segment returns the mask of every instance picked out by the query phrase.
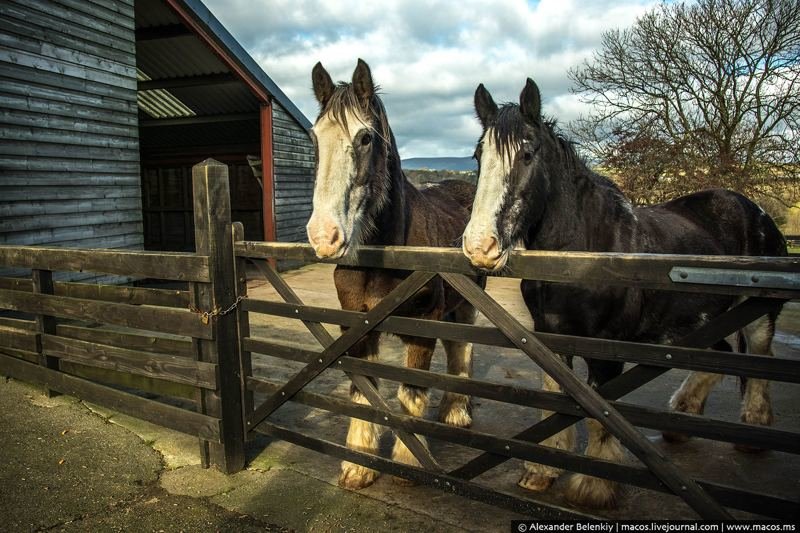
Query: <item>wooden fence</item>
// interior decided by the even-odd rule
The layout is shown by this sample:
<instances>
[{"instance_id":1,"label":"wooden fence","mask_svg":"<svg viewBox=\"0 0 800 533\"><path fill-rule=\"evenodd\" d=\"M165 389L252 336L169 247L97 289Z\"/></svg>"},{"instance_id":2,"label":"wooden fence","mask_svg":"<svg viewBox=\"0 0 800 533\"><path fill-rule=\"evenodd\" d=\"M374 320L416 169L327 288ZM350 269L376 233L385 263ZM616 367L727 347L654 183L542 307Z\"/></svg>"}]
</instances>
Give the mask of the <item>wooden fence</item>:
<instances>
[{"instance_id":1,"label":"wooden fence","mask_svg":"<svg viewBox=\"0 0 800 533\"><path fill-rule=\"evenodd\" d=\"M0 308L16 313L12 316L0 316L0 374L44 385L47 391L63 393L142 419L199 437L202 462L217 464L223 471L234 472L244 467L244 442L241 418L241 386L235 313L221 314L236 298L227 172L227 167L211 160L193 168L196 241L196 254L109 250L0 246L0 265L31 269L31 279L0 279ZM82 271L185 282L189 290L170 290L77 283L53 282L53 273Z\"/></svg>"},{"instance_id":2,"label":"wooden fence","mask_svg":"<svg viewBox=\"0 0 800 533\"><path fill-rule=\"evenodd\" d=\"M543 252L514 252L503 275L565 283L598 283L663 290L739 295L742 302L671 346L665 346L537 333L525 328L468 277L475 273L459 250L400 247L366 247L336 263L408 271L408 277L373 309L364 313L306 305L273 267L274 260L318 261L307 245L243 241L241 226L231 225L225 166L208 161L194 169L197 254L173 254L0 247L0 265L33 268L31 280L0 280L0 308L34 314L32 320L0 320L0 373L35 382L200 437L206 458L231 473L244 465L244 439L256 432L448 491L542 517L577 517L580 512L487 486L473 479L513 458L527 460L678 496L705 519L730 518L730 508L778 518L795 518L799 503L792 498L698 479L676 467L637 428L646 428L800 454L800 433L676 412L623 402L619 399L674 368L800 383L800 360L713 351L707 348L790 299L800 298L800 258L721 257ZM564 394L401 367L346 356L348 348L371 330L518 349L562 385ZM459 428L394 412L368 377L434 388L554 413L537 424L502 435ZM381 424L405 442L422 466L414 467L352 449L275 422L274 412L288 401ZM459 292L487 317L493 326L485 327L392 316L394 311L437 275ZM598 419L641 463L619 464L544 446L538 443L585 418ZM188 281L189 292L51 283L51 271L76 269ZM249 325L252 313L301 320L321 348L278 343L268 336L252 336ZM554 353L631 363L631 369L594 391L578 378ZM341 370L369 400L369 406L310 390L308 386L327 369ZM444 469L415 435L468 446L480 454L456 468ZM284 381L252 374L252 352L303 363L303 368ZM283 303L247 297L246 264L254 263L281 296ZM119 385L189 401L183 408L108 386ZM56 322L55 317L122 326L122 330ZM321 324L345 325L347 329L336 339ZM96 383L98 366L105 384Z\"/></svg>"}]
</instances>

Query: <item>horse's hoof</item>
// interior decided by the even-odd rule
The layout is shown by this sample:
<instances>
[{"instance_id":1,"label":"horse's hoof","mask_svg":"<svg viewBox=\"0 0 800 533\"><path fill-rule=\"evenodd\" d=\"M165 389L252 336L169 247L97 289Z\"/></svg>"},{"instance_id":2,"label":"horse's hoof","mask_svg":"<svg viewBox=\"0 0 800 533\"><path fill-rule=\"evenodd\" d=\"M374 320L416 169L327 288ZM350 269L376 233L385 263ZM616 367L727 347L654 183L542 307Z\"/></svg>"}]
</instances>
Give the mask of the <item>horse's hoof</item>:
<instances>
[{"instance_id":1,"label":"horse's hoof","mask_svg":"<svg viewBox=\"0 0 800 533\"><path fill-rule=\"evenodd\" d=\"M662 438L667 442L675 444L684 443L686 442L691 438L687 435L682 433L670 432L662 432Z\"/></svg>"},{"instance_id":2,"label":"horse's hoof","mask_svg":"<svg viewBox=\"0 0 800 533\"><path fill-rule=\"evenodd\" d=\"M342 470L338 481L338 485L343 488L353 490L357 490L370 486L377 478L380 472L352 463L343 463Z\"/></svg>"},{"instance_id":3,"label":"horse's hoof","mask_svg":"<svg viewBox=\"0 0 800 533\"><path fill-rule=\"evenodd\" d=\"M616 506L618 497L618 487L617 483L595 477L579 474L575 474L569 479L566 495L568 501L577 506L590 508L605 509L613 508Z\"/></svg>"},{"instance_id":4,"label":"horse's hoof","mask_svg":"<svg viewBox=\"0 0 800 533\"><path fill-rule=\"evenodd\" d=\"M468 409L464 408L455 408L440 412L439 419L442 422L455 427L463 428L467 428L471 427L472 419Z\"/></svg>"},{"instance_id":5,"label":"horse's hoof","mask_svg":"<svg viewBox=\"0 0 800 533\"><path fill-rule=\"evenodd\" d=\"M408 486L406 487L416 486L417 484L416 482L411 480L396 476L392 476L392 482L397 485L402 486Z\"/></svg>"},{"instance_id":6,"label":"horse's hoof","mask_svg":"<svg viewBox=\"0 0 800 533\"><path fill-rule=\"evenodd\" d=\"M740 452L751 454L761 453L767 451L763 448L761 448L743 444L734 444L735 449Z\"/></svg>"},{"instance_id":7,"label":"horse's hoof","mask_svg":"<svg viewBox=\"0 0 800 533\"><path fill-rule=\"evenodd\" d=\"M540 474L526 471L518 482L519 486L531 491L540 492L547 490L554 482L556 478L552 477L544 476Z\"/></svg>"}]
</instances>

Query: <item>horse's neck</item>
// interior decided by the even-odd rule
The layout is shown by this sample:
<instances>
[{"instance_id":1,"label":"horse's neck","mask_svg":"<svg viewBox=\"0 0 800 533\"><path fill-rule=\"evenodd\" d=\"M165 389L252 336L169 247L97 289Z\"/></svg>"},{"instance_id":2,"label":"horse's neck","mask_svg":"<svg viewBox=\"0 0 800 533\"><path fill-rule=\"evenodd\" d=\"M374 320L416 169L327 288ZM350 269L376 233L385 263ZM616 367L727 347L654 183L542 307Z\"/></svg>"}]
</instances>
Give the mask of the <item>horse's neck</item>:
<instances>
[{"instance_id":1,"label":"horse's neck","mask_svg":"<svg viewBox=\"0 0 800 533\"><path fill-rule=\"evenodd\" d=\"M399 156L396 147L392 144L388 164L389 187L386 200L381 210L375 214L372 223L374 227L372 234L365 244L382 245L405 245L407 230L409 222L410 207L416 200L418 194L416 190L403 173L401 168Z\"/></svg>"},{"instance_id":2,"label":"horse's neck","mask_svg":"<svg viewBox=\"0 0 800 533\"><path fill-rule=\"evenodd\" d=\"M587 168L581 164L567 175L561 177L558 182L551 185L552 188L543 206L543 215L539 223L532 227L528 240L528 248L548 250L566 250L611 251L617 249L621 243L629 243L633 237L636 219L629 201L617 191L607 186Z\"/></svg>"}]
</instances>

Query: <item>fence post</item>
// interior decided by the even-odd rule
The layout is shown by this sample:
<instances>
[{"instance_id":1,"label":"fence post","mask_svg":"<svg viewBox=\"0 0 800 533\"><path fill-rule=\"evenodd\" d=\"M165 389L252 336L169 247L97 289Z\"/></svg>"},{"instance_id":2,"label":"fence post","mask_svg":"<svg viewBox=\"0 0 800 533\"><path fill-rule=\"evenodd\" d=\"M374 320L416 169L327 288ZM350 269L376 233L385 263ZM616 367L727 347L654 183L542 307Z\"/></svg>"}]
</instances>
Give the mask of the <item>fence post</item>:
<instances>
[{"instance_id":1,"label":"fence post","mask_svg":"<svg viewBox=\"0 0 800 533\"><path fill-rule=\"evenodd\" d=\"M36 341L36 348L39 355L39 364L46 368L57 370L60 368L58 358L44 355L42 344L44 334L56 335L56 322L55 317L47 315L39 314L35 318L35 325L37 334ZM54 288L52 276L52 271L48 270L32 269L32 281L33 293L40 294L50 295L54 294ZM59 395L59 393L45 386L44 393L47 397L53 397Z\"/></svg>"},{"instance_id":2,"label":"fence post","mask_svg":"<svg viewBox=\"0 0 800 533\"><path fill-rule=\"evenodd\" d=\"M196 340L197 355L200 360L218 364L218 386L216 391L203 391L200 395L199 409L206 414L220 418L222 427L221 443L208 442L208 460L227 474L242 470L245 461L239 345L237 337L236 313L232 312L216 315L212 313L226 310L236 302L236 281L234 263L228 170L227 166L210 158L196 165L192 168L196 254L208 255L211 282L207 284L193 283L192 298L194 307L202 312L212 312L210 319L214 340Z\"/></svg>"},{"instance_id":3,"label":"fence post","mask_svg":"<svg viewBox=\"0 0 800 533\"><path fill-rule=\"evenodd\" d=\"M254 398L253 393L247 386L247 380L252 374L251 353L243 347L243 340L250 336L249 313L237 307L238 340L240 352L240 373L242 382L243 428L246 441L251 437L245 424L254 409ZM236 256L235 263L237 286L237 297L247 297L247 259ZM244 229L241 222L233 222L233 242L244 240Z\"/></svg>"}]
</instances>

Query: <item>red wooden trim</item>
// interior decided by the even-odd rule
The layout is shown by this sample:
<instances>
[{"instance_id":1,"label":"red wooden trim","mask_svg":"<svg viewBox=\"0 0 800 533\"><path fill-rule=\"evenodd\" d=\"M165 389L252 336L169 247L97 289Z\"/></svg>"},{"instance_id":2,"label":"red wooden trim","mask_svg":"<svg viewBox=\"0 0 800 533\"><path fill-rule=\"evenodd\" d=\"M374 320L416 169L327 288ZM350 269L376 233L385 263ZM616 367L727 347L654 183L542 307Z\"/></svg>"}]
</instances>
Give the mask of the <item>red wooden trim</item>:
<instances>
[{"instance_id":1,"label":"red wooden trim","mask_svg":"<svg viewBox=\"0 0 800 533\"><path fill-rule=\"evenodd\" d=\"M264 241L276 241L276 235L274 201L274 180L273 157L273 127L272 106L264 103L261 107L261 155L262 159L263 209Z\"/></svg>"},{"instance_id":2,"label":"red wooden trim","mask_svg":"<svg viewBox=\"0 0 800 533\"><path fill-rule=\"evenodd\" d=\"M185 24L195 32L212 50L223 62L229 68L239 77L262 102L270 102L270 95L262 89L249 75L247 71L236 63L216 41L206 32L204 28L193 19L186 11L181 4L180 0L166 0L167 3Z\"/></svg>"}]
</instances>

